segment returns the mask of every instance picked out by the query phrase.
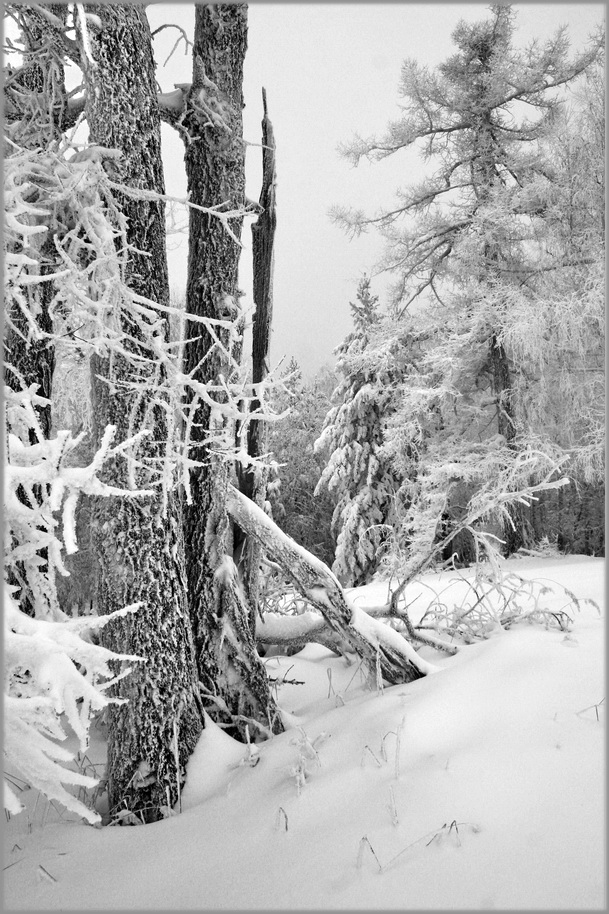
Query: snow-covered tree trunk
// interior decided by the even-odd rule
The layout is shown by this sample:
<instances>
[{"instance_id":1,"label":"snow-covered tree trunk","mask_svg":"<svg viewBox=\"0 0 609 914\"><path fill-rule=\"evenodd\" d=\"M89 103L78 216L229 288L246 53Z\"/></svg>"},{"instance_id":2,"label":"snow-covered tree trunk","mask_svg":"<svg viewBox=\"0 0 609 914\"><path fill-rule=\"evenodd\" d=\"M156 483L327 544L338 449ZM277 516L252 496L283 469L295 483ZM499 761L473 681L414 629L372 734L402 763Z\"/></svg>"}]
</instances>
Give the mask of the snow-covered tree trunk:
<instances>
[{"instance_id":1,"label":"snow-covered tree trunk","mask_svg":"<svg viewBox=\"0 0 609 914\"><path fill-rule=\"evenodd\" d=\"M478 41L474 48L477 58L476 74L471 81L472 105L475 111L476 104L482 113L474 119L473 144L478 153L472 164L472 179L476 195L481 205L486 204L499 180L499 173L505 154L495 136L492 118L493 109L489 107L488 94L494 68L505 44L507 30L512 13L509 9L496 11L497 26L488 38ZM498 433L504 437L509 447L514 448L518 427L513 391L513 384L507 352L497 333L497 327L492 327L489 346L489 361L492 391L496 402ZM514 505L509 507L509 521L504 528L505 551L508 556L529 543L525 532L527 525L525 514L520 506ZM496 268L501 258L500 246L497 242L484 240L484 279L500 286L503 278ZM492 225L488 225L488 238L493 238Z\"/></svg>"},{"instance_id":2,"label":"snow-covered tree trunk","mask_svg":"<svg viewBox=\"0 0 609 914\"><path fill-rule=\"evenodd\" d=\"M259 540L268 556L281 567L284 573L313 607L321 613L333 632L337 633L341 641L347 643L353 652L363 660L371 677L381 686L382 679L391 684L410 682L420 678L433 668L419 657L413 647L395 630L371 617L350 603L334 574L318 559L281 531L261 509L231 485L227 498L228 510L233 518L248 535Z\"/></svg>"},{"instance_id":3,"label":"snow-covered tree trunk","mask_svg":"<svg viewBox=\"0 0 609 914\"><path fill-rule=\"evenodd\" d=\"M99 561L98 608L105 614L132 602L143 602L137 616L118 619L104 628L103 645L146 658L116 687L115 693L129 702L110 708L108 771L111 812L127 808L140 812L148 822L162 817L161 807L176 803L186 763L202 728L193 645L185 596L186 584L183 549L182 517L178 498L170 492L164 515L161 497L113 500L109 505L100 500L93 507L93 536ZM86 70L86 113L92 143L121 150L121 180L131 187L164 192L160 144L160 126L150 32L143 8L135 5L92 6L102 25L92 38L94 62ZM97 440L108 423L116 426L118 441L128 437L144 420L150 432L144 456L153 460L161 455L167 429L163 412L149 402L154 390L153 368L142 363L137 391L121 384L133 378L134 368L124 357L115 355L110 359L95 357L92 363L94 430ZM128 222L127 240L141 253L132 252L127 279L134 291L166 306L169 302L163 203L122 199L122 210ZM114 484L129 487L126 462L115 458L105 478ZM133 335L133 353L138 353L136 324L123 328ZM140 472L135 481L146 482L146 473Z\"/></svg>"},{"instance_id":4,"label":"snow-covered tree trunk","mask_svg":"<svg viewBox=\"0 0 609 914\"><path fill-rule=\"evenodd\" d=\"M264 668L256 653L250 608L246 604L233 559L233 533L226 509L226 499L233 472L227 457L209 446L210 435L224 440L229 450L235 440L235 422L203 402L190 404L197 407L190 435L191 456L204 464L193 468L190 475L191 504L185 507L185 529L189 601L200 680L204 698L210 699L209 713L218 721L233 726L233 732L243 736L249 719L268 731L282 729ZM234 210L244 205L244 148L242 128L243 65L247 44L247 8L243 5L196 6L193 57L193 81L183 125L189 136L185 157L190 199L193 204ZM239 291L236 283L240 248L217 219L196 210L190 210L187 312L226 324L217 326L217 339L197 320L187 323L184 371L195 381L217 385L234 380L239 371L234 356L241 349ZM230 223L235 237L240 237L241 219Z\"/></svg>"},{"instance_id":5,"label":"snow-covered tree trunk","mask_svg":"<svg viewBox=\"0 0 609 914\"><path fill-rule=\"evenodd\" d=\"M19 68L8 68L5 72L4 88L5 116L12 138L28 148L43 146L53 139L57 139L73 120L69 111L69 102L65 85L65 36L63 32L67 17L67 5L51 3L46 8L47 14L57 25L51 25L42 10L34 4L7 4L8 13L20 27L23 53Z\"/></svg>"}]
</instances>

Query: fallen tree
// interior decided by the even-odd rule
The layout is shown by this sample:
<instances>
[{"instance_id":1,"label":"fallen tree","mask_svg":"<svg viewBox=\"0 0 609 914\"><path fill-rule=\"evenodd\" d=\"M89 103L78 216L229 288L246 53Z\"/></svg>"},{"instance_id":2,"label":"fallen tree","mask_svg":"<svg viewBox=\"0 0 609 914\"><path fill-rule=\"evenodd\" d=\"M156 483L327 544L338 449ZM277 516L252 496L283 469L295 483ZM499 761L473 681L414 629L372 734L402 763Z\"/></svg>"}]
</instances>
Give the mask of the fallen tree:
<instances>
[{"instance_id":1,"label":"fallen tree","mask_svg":"<svg viewBox=\"0 0 609 914\"><path fill-rule=\"evenodd\" d=\"M273 645L296 652L309 643L317 643L338 654L344 655L350 651L350 646L340 634L332 628L323 616L316 612L308 610L297 614L287 614L267 609L258 618L255 631L256 642L262 645ZM428 632L424 634L410 622L407 608L392 609L392 601L375 607L366 606L362 611L369 617L386 620L396 620L400 623L398 633L403 629L408 641L427 645L452 656L460 650L456 645L448 643Z\"/></svg>"},{"instance_id":2,"label":"fallen tree","mask_svg":"<svg viewBox=\"0 0 609 914\"><path fill-rule=\"evenodd\" d=\"M232 519L247 535L260 543L266 553L281 569L311 606L320 612L327 625L364 663L371 677L380 685L382 680L390 684L408 683L436 670L434 666L420 657L406 639L398 632L354 605L346 595L337 579L326 565L280 530L262 509L233 486L228 487L227 510ZM317 633L323 637L321 624ZM302 633L311 620L306 620Z\"/></svg>"}]
</instances>

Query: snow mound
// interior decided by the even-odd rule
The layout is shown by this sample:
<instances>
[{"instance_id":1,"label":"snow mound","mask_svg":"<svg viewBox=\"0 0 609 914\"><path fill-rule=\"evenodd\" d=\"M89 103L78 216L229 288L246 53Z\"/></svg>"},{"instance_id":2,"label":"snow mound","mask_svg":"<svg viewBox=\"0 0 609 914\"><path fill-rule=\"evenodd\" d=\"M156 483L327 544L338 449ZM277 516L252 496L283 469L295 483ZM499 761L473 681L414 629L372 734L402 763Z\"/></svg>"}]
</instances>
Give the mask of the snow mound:
<instances>
[{"instance_id":1,"label":"snow mound","mask_svg":"<svg viewBox=\"0 0 609 914\"><path fill-rule=\"evenodd\" d=\"M209 722L189 765L182 803L185 813L145 827L92 829L77 823L29 830L23 813L8 822L4 901L10 909L85 910L90 907L162 910L343 909L602 909L604 904L604 618L588 603L576 615L571 633L524 622L462 649L455 657L435 656L438 672L410 684L369 691L342 659L312 645L294 657L273 658L268 673L278 680L279 702L290 710L291 729L258 746L258 763L247 765L248 750ZM519 561L519 574L550 577L604 606L602 559Z\"/></svg>"}]
</instances>

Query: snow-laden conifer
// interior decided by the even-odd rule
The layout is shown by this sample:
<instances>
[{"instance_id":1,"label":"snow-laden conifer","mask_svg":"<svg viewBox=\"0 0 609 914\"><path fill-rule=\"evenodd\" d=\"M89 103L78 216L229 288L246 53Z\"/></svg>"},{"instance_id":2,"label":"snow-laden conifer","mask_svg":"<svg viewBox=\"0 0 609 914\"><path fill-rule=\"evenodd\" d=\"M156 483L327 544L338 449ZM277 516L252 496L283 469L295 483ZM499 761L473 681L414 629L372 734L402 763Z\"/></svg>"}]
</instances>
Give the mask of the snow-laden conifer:
<instances>
[{"instance_id":1,"label":"snow-laden conifer","mask_svg":"<svg viewBox=\"0 0 609 914\"><path fill-rule=\"evenodd\" d=\"M602 234L597 230L602 170L588 151L586 176L576 176L575 161L566 149L581 147L563 115L565 86L593 71L602 56L603 35L594 36L585 52L571 60L565 31L520 51L514 43L514 15L509 7L493 7L489 20L459 24L453 35L456 53L434 71L406 60L401 75L402 114L381 139L356 139L342 150L355 165L363 157L378 161L410 148L419 150L429 167L429 177L400 191L396 208L371 216L335 209L335 218L352 234L375 224L387 243L381 268L396 276L377 339L409 333L421 344L415 371L405 371L393 388L390 410L385 417L381 455L401 482L397 504L407 512L394 529L400 555L422 536L430 545L437 537L466 561L474 559L478 545L467 530L472 499L493 485L498 455L508 477L526 488L522 467L530 469L530 485L547 478L548 464L570 457L574 479L579 465L590 480L602 465L598 417L602 394L600 370L604 321L599 279L602 272ZM491 530L504 540L507 553L529 543L533 533L527 509L515 499L500 511L501 526ZM587 115L587 131L599 133L599 111ZM384 350L376 343L368 356L378 362ZM602 81L596 80L596 96L602 98ZM412 457L417 453L417 468L413 476Z\"/></svg>"},{"instance_id":2,"label":"snow-laden conifer","mask_svg":"<svg viewBox=\"0 0 609 914\"><path fill-rule=\"evenodd\" d=\"M44 439L35 412L39 399L30 389L19 394L5 387L6 406L7 456L4 484L5 557L4 562L4 621L5 655L4 728L5 774L26 778L29 784L94 823L100 818L62 785L95 786L96 780L75 770L72 753L59 744L72 732L77 738L82 752L87 748L91 714L109 704L104 690L129 670L116 674L109 661L139 661L140 657L112 652L90 640L90 634L114 618L136 611L137 606L125 607L108 616L71 618L62 610L57 597L56 574L67 574L62 557L78 549L74 533L76 506L81 493L103 497L124 494L99 480L99 472L105 461L120 452L120 446L112 447L113 429L108 427L101 447L87 467L70 467L70 455L80 442L65 430L52 440ZM5 807L14 814L23 807L9 782L5 781ZM23 594L28 593L31 615L22 610ZM133 498L150 493L129 493Z\"/></svg>"},{"instance_id":3,"label":"snow-laden conifer","mask_svg":"<svg viewBox=\"0 0 609 914\"><path fill-rule=\"evenodd\" d=\"M330 404L330 398L338 380L333 372L324 366L311 381L305 381L297 364L293 359L284 372L286 391L277 391L272 404L277 413L288 413L281 421L273 423L269 429L269 446L275 464L271 471L268 495L273 518L285 532L319 558L331 565L334 558L335 541L330 528L334 505L333 497L327 492L315 492L325 461L325 451L314 451L314 443L321 432Z\"/></svg>"},{"instance_id":4,"label":"snow-laden conifer","mask_svg":"<svg viewBox=\"0 0 609 914\"><path fill-rule=\"evenodd\" d=\"M382 546L391 523L395 497L399 481L382 455L385 426L393 410L396 380L394 349L390 342L382 352L370 345L373 333L380 320L378 297L371 294L369 277L364 276L358 286L356 302L350 304L354 329L337 349L338 358L336 370L343 377L333 395L336 404L328 412L323 431L316 444L316 449L329 451L329 459L315 490L318 494L325 486L336 501L332 523L337 542L333 571L344 584L357 585L368 581L378 566Z\"/></svg>"}]
</instances>

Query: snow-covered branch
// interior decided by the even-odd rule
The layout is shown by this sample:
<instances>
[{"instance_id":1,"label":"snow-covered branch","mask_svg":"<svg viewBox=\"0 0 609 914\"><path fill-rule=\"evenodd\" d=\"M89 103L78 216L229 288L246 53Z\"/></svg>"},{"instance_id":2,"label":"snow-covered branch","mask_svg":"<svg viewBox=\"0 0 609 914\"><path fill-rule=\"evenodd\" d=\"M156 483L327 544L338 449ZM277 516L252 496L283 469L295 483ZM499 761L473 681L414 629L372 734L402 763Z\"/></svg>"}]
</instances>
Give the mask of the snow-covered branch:
<instances>
[{"instance_id":1,"label":"snow-covered branch","mask_svg":"<svg viewBox=\"0 0 609 914\"><path fill-rule=\"evenodd\" d=\"M415 650L400 634L381 622L368 616L352 604L332 572L318 559L281 531L262 509L230 485L227 500L228 512L246 534L259 541L268 555L280 566L285 574L313 607L320 612L332 630L338 634L365 663L372 678L381 677L390 683L407 682L432 672L435 668L418 656Z\"/></svg>"},{"instance_id":2,"label":"snow-covered branch","mask_svg":"<svg viewBox=\"0 0 609 914\"><path fill-rule=\"evenodd\" d=\"M136 604L103 617L70 618L58 604L55 573L67 574L61 554L76 551L75 514L79 494L146 496L152 492L124 492L101 482L98 475L104 463L130 442L122 442L112 449L113 427L106 429L100 448L87 467L70 467L70 455L80 442L64 430L51 440L44 439L34 410L40 400L31 389L18 393L5 387L8 462L5 468L4 514L6 529L4 569L5 629L5 752L7 773L17 773L49 797L57 799L92 823L100 818L64 789L63 784L93 786L95 781L60 763L72 762L72 754L56 743L67 738L63 717L85 751L91 714L109 703L104 690L130 671L115 672L110 662L139 660L136 656L116 654L90 641L90 633L116 618L137 610ZM15 793L5 783L5 807L16 814L22 807Z\"/></svg>"},{"instance_id":3,"label":"snow-covered branch","mask_svg":"<svg viewBox=\"0 0 609 914\"><path fill-rule=\"evenodd\" d=\"M97 146L86 147L68 159L69 143L61 143L53 153L16 148L6 161L5 184L7 255L7 324L18 334L16 314L25 325L28 339L51 343L61 338L62 351L100 355L121 366L121 371L102 381L128 394L125 401L133 416L132 432L141 430L155 410L167 417L168 433L163 455L148 453L137 436L123 453L133 469L147 467L146 485L161 489L165 505L168 491L179 480L185 483L188 498L188 472L196 463L191 452L188 433L200 404L206 405L217 419L209 429L208 449L232 461L248 458L229 432L229 424L237 421L245 433L250 422L276 418L268 406L268 392L278 383L271 374L256 386L247 382L232 354L232 343L241 336L244 318L237 302L227 302L225 319L204 318L143 297L130 288L127 275L130 256L140 254L127 243L127 225L115 197L119 195L152 201L170 199L148 191L130 188L110 177L120 166L120 152ZM183 334L187 321L199 323L221 355L226 373L213 384L203 384L182 372L180 364L185 340L169 338L168 320L177 320ZM48 308L54 327L45 333L36 319L36 290L51 282L55 291ZM230 220L243 216L244 210L228 211L222 204L197 208L220 221L231 236ZM40 245L52 236L58 265L52 274L42 270ZM148 405L141 414L142 393ZM14 370L8 353L7 369Z\"/></svg>"}]
</instances>

